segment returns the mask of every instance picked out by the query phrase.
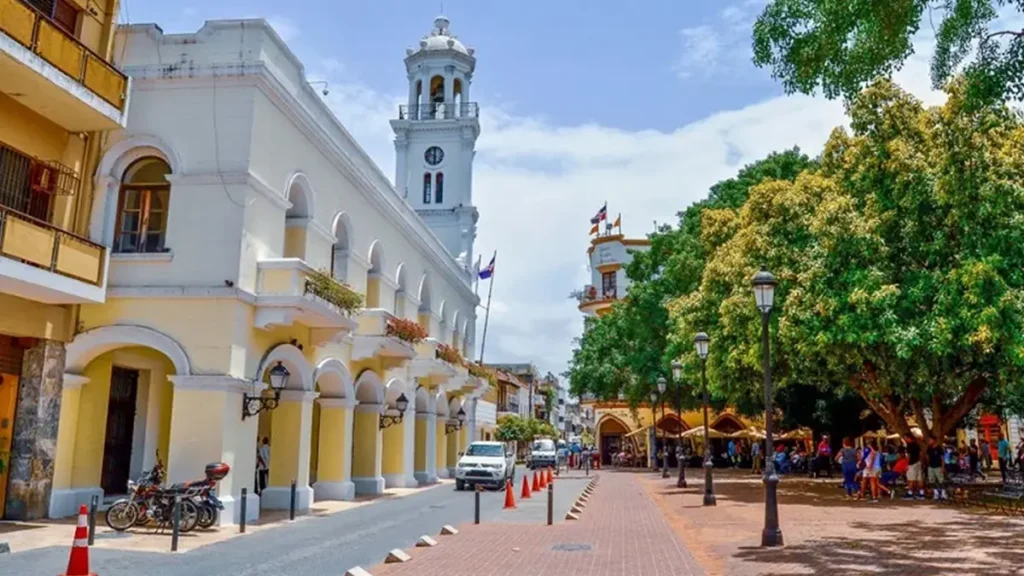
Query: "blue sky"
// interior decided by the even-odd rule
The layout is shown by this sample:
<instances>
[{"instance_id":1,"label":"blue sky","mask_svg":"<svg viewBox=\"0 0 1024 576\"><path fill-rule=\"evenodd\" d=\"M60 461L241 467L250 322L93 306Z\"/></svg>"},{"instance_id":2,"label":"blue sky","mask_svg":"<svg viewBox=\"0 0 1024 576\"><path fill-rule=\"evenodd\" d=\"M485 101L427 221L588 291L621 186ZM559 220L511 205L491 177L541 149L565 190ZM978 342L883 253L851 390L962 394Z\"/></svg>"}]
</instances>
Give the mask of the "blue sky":
<instances>
[{"instance_id":1,"label":"blue sky","mask_svg":"<svg viewBox=\"0 0 1024 576\"><path fill-rule=\"evenodd\" d=\"M750 26L766 0L647 0L629 5L601 0L494 1L446 0L444 10L457 37L475 50L478 59L472 94L481 107L482 130L474 172L474 202L481 212L476 252L499 251L485 362L535 362L542 370L562 373L571 354L572 340L582 332L582 318L568 294L591 280L586 265L588 219L607 200L611 216L621 213L626 236L643 237L657 222L674 222L677 211L706 196L708 187L771 152L796 145L815 155L833 128L844 123L842 104L811 96L785 96L767 72L750 63ZM385 0L198 1L122 0L122 21L158 23L167 33L197 31L207 19L265 17L305 64L308 77L329 81L327 104L388 176L394 173L393 137L388 122L407 95L403 52L430 31L441 2ZM929 89L927 59L914 56L897 76L897 82L927 100L939 100ZM930 54L929 38L918 43L924 56ZM483 318L481 310L477 331L479 344Z\"/></svg>"}]
</instances>

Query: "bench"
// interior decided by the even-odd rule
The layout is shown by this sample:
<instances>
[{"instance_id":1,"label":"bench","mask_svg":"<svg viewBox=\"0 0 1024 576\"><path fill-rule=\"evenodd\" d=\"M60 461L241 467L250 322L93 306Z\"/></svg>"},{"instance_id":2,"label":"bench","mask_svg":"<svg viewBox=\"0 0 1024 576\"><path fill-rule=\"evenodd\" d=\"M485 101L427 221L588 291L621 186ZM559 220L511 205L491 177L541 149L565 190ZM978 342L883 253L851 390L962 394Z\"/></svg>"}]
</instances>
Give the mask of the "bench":
<instances>
[{"instance_id":1,"label":"bench","mask_svg":"<svg viewBox=\"0 0 1024 576\"><path fill-rule=\"evenodd\" d=\"M996 490L988 490L981 493L985 499L985 507L988 508L987 501L991 500L994 504L996 511L1004 512L1008 515L1019 513L1024 515L1024 471L1018 470L1009 470L1005 482Z\"/></svg>"}]
</instances>

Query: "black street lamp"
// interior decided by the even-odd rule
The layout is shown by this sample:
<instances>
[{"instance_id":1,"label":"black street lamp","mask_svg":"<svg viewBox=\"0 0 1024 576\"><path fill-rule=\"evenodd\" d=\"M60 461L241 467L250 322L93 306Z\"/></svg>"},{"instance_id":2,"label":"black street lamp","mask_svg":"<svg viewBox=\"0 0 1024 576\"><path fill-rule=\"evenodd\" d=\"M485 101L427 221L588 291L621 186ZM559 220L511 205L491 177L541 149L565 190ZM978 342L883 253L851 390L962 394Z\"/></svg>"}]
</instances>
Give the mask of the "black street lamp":
<instances>
[{"instance_id":1,"label":"black street lamp","mask_svg":"<svg viewBox=\"0 0 1024 576\"><path fill-rule=\"evenodd\" d=\"M445 429L446 436L454 432L461 430L462 427L466 419L466 414L463 408L460 408L455 418L451 418L446 422Z\"/></svg>"},{"instance_id":2,"label":"black street lamp","mask_svg":"<svg viewBox=\"0 0 1024 576\"><path fill-rule=\"evenodd\" d=\"M682 425L680 424L677 435L677 440L678 444L677 449L678 471L677 488L687 488L687 481L685 473L685 461L684 452L682 449ZM678 361L673 361L671 365L673 378L676 388L676 404L677 414L681 414L682 410L683 395L682 384L682 373L683 365Z\"/></svg>"},{"instance_id":3,"label":"black street lamp","mask_svg":"<svg viewBox=\"0 0 1024 576\"><path fill-rule=\"evenodd\" d=\"M667 382L663 377L659 377L656 382L656 384L661 400L661 404L662 420L664 421L666 417L665 402L665 394L667 387ZM669 474L667 468L667 458L668 454L667 443L667 434L663 432L662 435L662 478L668 478Z\"/></svg>"},{"instance_id":4,"label":"black street lamp","mask_svg":"<svg viewBox=\"0 0 1024 576\"><path fill-rule=\"evenodd\" d=\"M397 415L383 414L380 417L379 428L383 430L393 425L401 423L404 419L404 415L409 403L407 398L402 392L395 402L398 414Z\"/></svg>"},{"instance_id":5,"label":"black street lamp","mask_svg":"<svg viewBox=\"0 0 1024 576\"><path fill-rule=\"evenodd\" d=\"M783 535L779 525L777 490L779 478L775 470L773 454L773 429L772 382L770 368L769 333L769 319L774 300L774 292L776 281L773 275L763 267L752 279L752 284L756 305L761 314L762 322L762 340L765 408L765 468L763 480L765 487L765 522L762 534L762 546L769 547L784 545Z\"/></svg>"},{"instance_id":6,"label":"black street lamp","mask_svg":"<svg viewBox=\"0 0 1024 576\"><path fill-rule=\"evenodd\" d=\"M716 506L716 501L713 485L713 461L709 441L709 431L708 412L709 396L706 377L706 360L709 352L710 338L705 332L699 332L695 338L695 345L696 351L701 361L702 401L703 405L704 445L705 489L703 501L704 506Z\"/></svg>"},{"instance_id":7,"label":"black street lamp","mask_svg":"<svg viewBox=\"0 0 1024 576\"><path fill-rule=\"evenodd\" d=\"M654 444L651 448L650 454L654 459L655 469L656 473L659 465L657 457L657 447L656 445L658 436L657 419L658 421L657 412L658 391L652 390L650 394L652 416L655 434Z\"/></svg>"},{"instance_id":8,"label":"black street lamp","mask_svg":"<svg viewBox=\"0 0 1024 576\"><path fill-rule=\"evenodd\" d=\"M281 392L287 385L290 373L280 361L276 365L269 370L268 374L273 395L272 397L256 396L251 396L243 393L242 414L242 420L259 414L260 412L274 410L278 405L280 400Z\"/></svg>"}]
</instances>

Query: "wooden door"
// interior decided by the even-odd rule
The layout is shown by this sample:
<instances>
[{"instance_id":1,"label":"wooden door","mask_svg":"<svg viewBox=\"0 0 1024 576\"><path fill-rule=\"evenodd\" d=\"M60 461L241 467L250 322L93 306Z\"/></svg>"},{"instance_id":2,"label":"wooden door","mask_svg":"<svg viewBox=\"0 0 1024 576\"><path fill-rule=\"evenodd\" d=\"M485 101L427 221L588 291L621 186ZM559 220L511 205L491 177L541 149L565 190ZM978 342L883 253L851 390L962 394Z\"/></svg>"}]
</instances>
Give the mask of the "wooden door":
<instances>
[{"instance_id":1,"label":"wooden door","mask_svg":"<svg viewBox=\"0 0 1024 576\"><path fill-rule=\"evenodd\" d=\"M0 374L0 519L4 514L10 462L10 450L13 438L15 409L18 389L18 377L11 374Z\"/></svg>"},{"instance_id":2,"label":"wooden door","mask_svg":"<svg viewBox=\"0 0 1024 576\"><path fill-rule=\"evenodd\" d=\"M101 478L101 485L106 495L118 495L127 493L127 482L129 478L136 410L138 371L114 366L112 370L111 377Z\"/></svg>"}]
</instances>

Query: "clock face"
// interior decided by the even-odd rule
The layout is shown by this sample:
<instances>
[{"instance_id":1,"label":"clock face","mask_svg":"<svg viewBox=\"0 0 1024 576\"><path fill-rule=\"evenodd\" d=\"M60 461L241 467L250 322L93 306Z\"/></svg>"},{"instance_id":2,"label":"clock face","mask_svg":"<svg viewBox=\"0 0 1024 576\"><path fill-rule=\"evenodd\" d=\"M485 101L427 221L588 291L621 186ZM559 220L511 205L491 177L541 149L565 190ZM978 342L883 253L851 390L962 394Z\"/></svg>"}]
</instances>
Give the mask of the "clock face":
<instances>
[{"instance_id":1,"label":"clock face","mask_svg":"<svg viewBox=\"0 0 1024 576\"><path fill-rule=\"evenodd\" d=\"M440 147L432 146L426 150L424 156L427 163L432 166L436 166L442 162L444 157L444 152Z\"/></svg>"}]
</instances>

